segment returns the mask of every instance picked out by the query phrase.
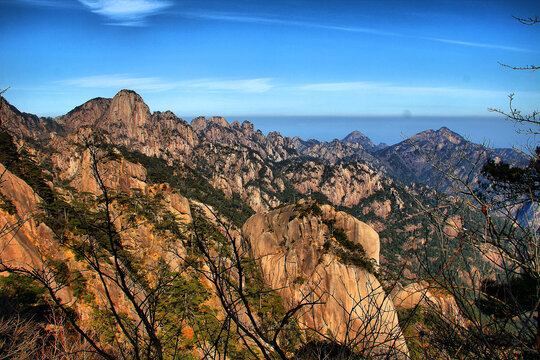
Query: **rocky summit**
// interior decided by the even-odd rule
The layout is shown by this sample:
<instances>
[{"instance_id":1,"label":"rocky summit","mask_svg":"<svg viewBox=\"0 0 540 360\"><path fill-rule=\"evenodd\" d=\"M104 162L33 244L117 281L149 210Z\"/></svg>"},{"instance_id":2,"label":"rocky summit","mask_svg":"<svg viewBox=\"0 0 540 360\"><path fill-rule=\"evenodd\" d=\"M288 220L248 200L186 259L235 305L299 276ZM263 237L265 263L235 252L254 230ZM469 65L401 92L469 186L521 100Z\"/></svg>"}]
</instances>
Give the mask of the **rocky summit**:
<instances>
[{"instance_id":1,"label":"rocky summit","mask_svg":"<svg viewBox=\"0 0 540 360\"><path fill-rule=\"evenodd\" d=\"M452 186L443 175L448 168L457 176L473 173L476 183L482 178L481 165L489 158L517 165L529 161L523 153L508 149L490 149L470 142L447 128L425 131L395 145L375 145L359 130L331 142L284 137L278 132L263 133L248 122L230 122L222 117L197 117L189 123L169 111L153 113L137 93L123 89L111 99L94 98L55 120L21 112L1 97L0 170L0 231L1 300L10 302L2 316L27 320L24 330L48 339L55 334L76 353L92 354L89 358L188 358L192 359L305 358L316 350L334 358L408 359L426 344L408 337L412 331L402 314L416 316L414 335L431 333L434 320L420 319L415 313L420 306L453 319L460 327L468 327L452 294L442 291L437 276L428 282L422 271L436 267L449 251L463 251L463 257L478 259L460 242L464 219L449 211L441 215L450 219L439 230L430 225L430 207L447 209L435 200ZM452 248L441 249L434 237L442 232L456 241ZM485 259L479 257L475 269L480 269ZM425 263L417 253L427 254ZM33 316L24 317L22 309ZM470 217L478 216L471 208Z\"/></svg>"}]
</instances>

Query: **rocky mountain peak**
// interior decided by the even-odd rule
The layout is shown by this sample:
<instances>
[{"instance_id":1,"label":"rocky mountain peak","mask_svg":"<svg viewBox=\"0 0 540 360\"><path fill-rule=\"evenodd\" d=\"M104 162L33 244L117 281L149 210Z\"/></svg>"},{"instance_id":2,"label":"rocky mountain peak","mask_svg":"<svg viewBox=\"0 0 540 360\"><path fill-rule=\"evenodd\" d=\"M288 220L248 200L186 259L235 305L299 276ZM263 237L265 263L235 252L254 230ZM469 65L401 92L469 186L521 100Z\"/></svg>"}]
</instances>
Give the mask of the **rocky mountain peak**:
<instances>
[{"instance_id":1,"label":"rocky mountain peak","mask_svg":"<svg viewBox=\"0 0 540 360\"><path fill-rule=\"evenodd\" d=\"M121 90L112 99L109 109L109 119L113 120L117 123L121 123L128 128L128 137L130 132L133 134L136 127L140 127L146 125L151 116L150 109L143 100L136 92L129 90Z\"/></svg>"},{"instance_id":2,"label":"rocky mountain peak","mask_svg":"<svg viewBox=\"0 0 540 360\"><path fill-rule=\"evenodd\" d=\"M231 124L223 117L219 116L212 116L207 119L207 118L200 116L191 121L191 126L194 131L200 133L204 131L208 126L212 125L216 125L223 128L227 129L231 128L232 129L237 129L241 128L240 124L236 121Z\"/></svg>"},{"instance_id":3,"label":"rocky mountain peak","mask_svg":"<svg viewBox=\"0 0 540 360\"><path fill-rule=\"evenodd\" d=\"M276 131L273 131L268 133L267 138L270 140L274 140L283 141L283 137L280 132Z\"/></svg>"},{"instance_id":4,"label":"rocky mountain peak","mask_svg":"<svg viewBox=\"0 0 540 360\"><path fill-rule=\"evenodd\" d=\"M51 118L40 118L36 115L20 112L16 107L12 105L4 98L0 95L0 127L8 130L13 134L20 137L27 137L42 140L48 139L54 136L54 133L63 133L63 128Z\"/></svg>"},{"instance_id":5,"label":"rocky mountain peak","mask_svg":"<svg viewBox=\"0 0 540 360\"><path fill-rule=\"evenodd\" d=\"M110 98L97 97L88 101L72 110L65 115L58 118L58 122L62 124L70 131L76 130L80 127L89 126L94 126L98 120L102 118L109 108L111 102Z\"/></svg>"},{"instance_id":6,"label":"rocky mountain peak","mask_svg":"<svg viewBox=\"0 0 540 360\"><path fill-rule=\"evenodd\" d=\"M173 112L169 111L151 113L149 108L140 95L131 90L121 90L112 98L95 98L79 106L59 119L69 132L74 133L84 126L105 130L110 135L110 140L116 144L125 146L150 156L163 157L175 156L181 158L190 152L192 148L198 144L197 136L187 122L177 117Z\"/></svg>"},{"instance_id":7,"label":"rocky mountain peak","mask_svg":"<svg viewBox=\"0 0 540 360\"><path fill-rule=\"evenodd\" d=\"M376 156L385 163L394 177L408 183L414 182L426 184L433 187L444 190L449 188L450 182L439 170L433 167L432 163L436 161L439 168L446 170L450 169L455 176L470 176L470 171L478 171L473 169L473 163L478 160L499 156L512 164L524 164L526 157L518 152L511 149L490 149L478 144L472 143L446 127L442 127L437 130L427 130L413 136L408 139L377 152ZM429 160L426 161L426 154Z\"/></svg>"},{"instance_id":8,"label":"rocky mountain peak","mask_svg":"<svg viewBox=\"0 0 540 360\"><path fill-rule=\"evenodd\" d=\"M202 116L201 116L194 118L191 122L191 127L195 132L199 132L206 128L208 122L206 118Z\"/></svg>"},{"instance_id":9,"label":"rocky mountain peak","mask_svg":"<svg viewBox=\"0 0 540 360\"><path fill-rule=\"evenodd\" d=\"M289 158L291 154L295 154L294 146L290 138L283 138L279 132L270 132L267 137L259 130L255 130L254 125L246 120L241 125L238 121L234 121L231 125L224 117L214 116L208 119L201 117L192 120L191 125L192 129L196 132L200 139L212 143L233 146L242 146L250 149L260 154L263 158L267 158L272 161L280 161Z\"/></svg>"},{"instance_id":10,"label":"rocky mountain peak","mask_svg":"<svg viewBox=\"0 0 540 360\"><path fill-rule=\"evenodd\" d=\"M455 144L458 144L464 142L465 140L462 136L452 131L446 127L441 127L437 132L439 136L446 139L451 142Z\"/></svg>"},{"instance_id":11,"label":"rocky mountain peak","mask_svg":"<svg viewBox=\"0 0 540 360\"><path fill-rule=\"evenodd\" d=\"M16 116L19 116L23 114L14 106L9 103L4 97L0 96L0 109L4 109L4 111L8 110Z\"/></svg>"},{"instance_id":12,"label":"rocky mountain peak","mask_svg":"<svg viewBox=\"0 0 540 360\"><path fill-rule=\"evenodd\" d=\"M241 126L243 131L246 132L253 133L255 132L254 127L254 126L251 122L247 121L244 121Z\"/></svg>"},{"instance_id":13,"label":"rocky mountain peak","mask_svg":"<svg viewBox=\"0 0 540 360\"><path fill-rule=\"evenodd\" d=\"M450 142L454 144L460 144L466 141L463 137L446 127L442 127L437 130L430 130L424 131L413 136L411 138L412 141L418 141L423 142L427 141L436 143L445 142Z\"/></svg>"},{"instance_id":14,"label":"rocky mountain peak","mask_svg":"<svg viewBox=\"0 0 540 360\"><path fill-rule=\"evenodd\" d=\"M122 96L131 97L136 99L139 101L143 101L141 96L133 90L127 89L121 89L115 96L115 97Z\"/></svg>"},{"instance_id":15,"label":"rocky mountain peak","mask_svg":"<svg viewBox=\"0 0 540 360\"><path fill-rule=\"evenodd\" d=\"M208 119L208 123L214 124L227 128L229 127L229 124L225 118L220 116L213 116Z\"/></svg>"},{"instance_id":16,"label":"rocky mountain peak","mask_svg":"<svg viewBox=\"0 0 540 360\"><path fill-rule=\"evenodd\" d=\"M103 128L109 132L120 131L129 137L133 137L136 132L136 128L144 126L149 123L151 116L150 110L140 95L133 91L124 89L118 92L112 99L99 97L88 101L72 110L67 114L59 118L58 122L62 124L71 132L76 131L81 127L87 126Z\"/></svg>"},{"instance_id":17,"label":"rocky mountain peak","mask_svg":"<svg viewBox=\"0 0 540 360\"><path fill-rule=\"evenodd\" d=\"M447 127L444 126L439 129L433 132L436 134L440 136L449 137L453 136L457 136L461 137L460 135L454 132Z\"/></svg>"},{"instance_id":18,"label":"rocky mountain peak","mask_svg":"<svg viewBox=\"0 0 540 360\"><path fill-rule=\"evenodd\" d=\"M359 131L355 130L349 134L344 138L341 141L344 143L356 143L360 145L367 150L371 150L376 147L375 146L371 140L365 135Z\"/></svg>"}]
</instances>

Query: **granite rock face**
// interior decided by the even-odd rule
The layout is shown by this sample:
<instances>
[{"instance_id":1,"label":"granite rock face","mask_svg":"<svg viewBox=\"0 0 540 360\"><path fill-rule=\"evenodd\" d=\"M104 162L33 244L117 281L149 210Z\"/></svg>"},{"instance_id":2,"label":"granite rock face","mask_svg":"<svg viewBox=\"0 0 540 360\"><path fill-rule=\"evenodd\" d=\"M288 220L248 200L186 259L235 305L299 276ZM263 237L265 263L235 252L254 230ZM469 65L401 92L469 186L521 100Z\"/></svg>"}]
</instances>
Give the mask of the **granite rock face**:
<instances>
[{"instance_id":1,"label":"granite rock face","mask_svg":"<svg viewBox=\"0 0 540 360\"><path fill-rule=\"evenodd\" d=\"M419 307L422 309L427 309L443 315L448 319L450 319L457 325L465 326L465 322L454 297L450 295L446 295L438 293L430 289L428 284L424 282L412 283L405 286L398 285L392 290L391 295L392 301L397 308L408 309L412 309Z\"/></svg>"},{"instance_id":2,"label":"granite rock face","mask_svg":"<svg viewBox=\"0 0 540 360\"><path fill-rule=\"evenodd\" d=\"M284 137L278 132L271 132L266 136L259 130L255 131L253 124L245 120L241 125L237 120L230 125L225 118L213 116L208 119L203 117L199 117L191 121L191 126L196 132L202 140L215 144L228 145L240 145L258 153L262 157L271 161L277 162L289 159L298 155L296 151L292 140L288 137Z\"/></svg>"},{"instance_id":3,"label":"granite rock face","mask_svg":"<svg viewBox=\"0 0 540 360\"><path fill-rule=\"evenodd\" d=\"M346 143L355 143L360 145L366 149L370 151L371 151L376 147L373 143L367 136L362 133L358 131L353 131L340 141Z\"/></svg>"},{"instance_id":4,"label":"granite rock face","mask_svg":"<svg viewBox=\"0 0 540 360\"><path fill-rule=\"evenodd\" d=\"M73 250L63 242L67 241L84 242L86 238L84 233L66 226L58 234L48 226L49 221L42 207L46 202L25 181L11 173L0 164L1 183L0 188L3 203L7 202L14 207L14 211L0 209L0 262L5 266L24 269L38 273L49 274L51 285L60 301L74 307L85 320L91 317L91 310L79 300L69 287L58 283L55 266L61 262L70 273L88 273L87 264L77 259ZM189 201L166 184L150 184L146 182L146 168L120 158L100 162L97 169L112 199L117 193L153 199L161 204L154 210L156 217L166 212L183 224L189 224L192 219ZM140 219L140 214L135 225L130 222L128 211L113 199L109 207L114 225L119 231L123 246L127 249L133 249L134 256L145 266L150 268L163 259L173 270L181 266L182 243L165 232L156 232L154 224ZM103 193L95 175L89 150L78 153L66 143L56 142L66 152L58 152L51 156L49 160L58 172L56 176L58 181L64 184L63 188L56 187L51 181L47 185L61 198L71 201L81 198L97 199ZM136 318L128 301L112 281L107 281L108 290L119 310L129 313ZM106 304L106 293L102 283L95 278L88 277L87 281L97 304ZM97 211L91 200L84 204L89 211ZM68 216L81 216L75 213ZM172 246L175 255L169 250Z\"/></svg>"},{"instance_id":5,"label":"granite rock face","mask_svg":"<svg viewBox=\"0 0 540 360\"><path fill-rule=\"evenodd\" d=\"M311 302L315 304L303 308L298 319L301 328L314 329L322 334L331 334L340 342L354 344L364 348L372 348L374 352L381 354L391 352L394 358L408 358L408 352L398 322L394 306L373 273L369 269L349 263L340 257L338 240L333 236L332 231L343 230L349 241L364 248L366 259L378 265L379 253L379 235L367 225L347 214L337 211L328 205L320 206L311 201L306 201L269 212L254 215L244 224L243 233L253 256L258 263L266 282L281 295L286 306L290 309L303 303Z\"/></svg>"},{"instance_id":6,"label":"granite rock face","mask_svg":"<svg viewBox=\"0 0 540 360\"><path fill-rule=\"evenodd\" d=\"M57 135L64 135L65 133L63 126L50 118L40 118L33 114L20 112L17 108L10 104L0 95L0 128L8 130L18 138L30 138L40 142L45 142L53 138Z\"/></svg>"},{"instance_id":7,"label":"granite rock face","mask_svg":"<svg viewBox=\"0 0 540 360\"><path fill-rule=\"evenodd\" d=\"M374 347L383 352L389 344L407 354L394 307L432 306L439 311L452 317L456 308L454 298L436 295L422 283L413 283L386 295L375 275L377 267L387 265L377 232L397 227L396 237L387 230L381 241L399 256L429 243L415 234L421 227L411 197L430 193L415 185L404 187L394 180L426 182L443 188L449 184L437 182L439 174L425 159L426 154L437 153L441 160L451 163L456 154L467 159L454 169L459 176L470 170L470 162L486 155L489 151L464 139L446 128L431 130L413 136L410 140L388 147L375 145L363 134L355 131L342 140L327 142L284 137L276 131L265 135L248 121L229 123L224 117L196 118L189 124L169 111L152 113L139 95L132 91L122 90L112 99L94 98L58 119L42 118L21 112L0 97L0 125L14 136L17 149L27 149L42 166L41 170L48 177L47 186L71 200L84 193L99 197L101 191L92 168L92 159L86 141L97 134L105 139L112 157L98 166L106 187L133 197L141 195L160 202L164 209L187 225L192 219L190 203L208 209L204 203L222 190L225 199L235 198L234 207L245 204L258 213L245 223L243 229L251 254L258 264L269 286L278 291L289 309L305 301L312 301L313 305L303 308L299 318L301 326L334 336L341 341L358 341L361 347ZM81 270L71 253L62 251L50 227L40 221L42 200L32 188L7 170L0 185L0 193L15 207L15 214L0 209L0 226L21 227L14 237L3 236L1 258L19 267L43 266L42 253L67 264L70 270ZM166 244L173 244L176 252L183 252L182 245L177 240L158 235L151 225L141 220L136 230L126 231L123 239L130 249L137 249L141 262L150 266L155 259L163 259L174 267L180 265L163 249ZM140 152L150 157L165 159L170 173L152 177L152 171L159 172L147 158L146 166L128 161L133 152ZM172 187L181 183L183 172L194 175L182 186L205 193L196 202L185 197ZM328 205L316 205L311 201L296 203L296 198L310 196L320 198L363 219L365 223ZM517 151L495 149L491 154L510 163L519 163L521 156ZM457 237L463 224L461 219L455 217L443 231L450 238ZM68 290L61 296L67 303L75 298ZM484 253L497 264L496 254L487 249ZM205 217L214 216L210 210Z\"/></svg>"},{"instance_id":8,"label":"granite rock face","mask_svg":"<svg viewBox=\"0 0 540 360\"><path fill-rule=\"evenodd\" d=\"M0 210L0 259L4 266L23 269L30 271L43 269L44 265L43 256L47 254L60 260L66 260L66 255L59 247L52 230L44 223L37 220L43 213L39 206L42 200L28 184L5 168L2 163L0 165L0 174L2 174L0 186L0 193L3 197L2 202L8 202L14 206L14 212ZM65 303L69 302L73 299L70 291L63 289L57 294Z\"/></svg>"},{"instance_id":9,"label":"granite rock face","mask_svg":"<svg viewBox=\"0 0 540 360\"><path fill-rule=\"evenodd\" d=\"M305 141L297 137L292 139L297 151L303 156L315 159L329 165L357 161L365 163L373 163L380 167L382 164L370 153L375 149L374 145L372 148L367 142L346 141L348 137L342 140L335 139L330 142L323 141L323 142L311 139Z\"/></svg>"},{"instance_id":10,"label":"granite rock face","mask_svg":"<svg viewBox=\"0 0 540 360\"><path fill-rule=\"evenodd\" d=\"M303 162L294 162L284 167L282 174L300 193L305 194L319 192L326 196L331 203L335 205L351 207L357 205L361 199L373 194L377 191L382 189L384 184L389 182L382 174L377 172L367 165L353 162L332 165L328 165L314 161L305 161Z\"/></svg>"}]
</instances>

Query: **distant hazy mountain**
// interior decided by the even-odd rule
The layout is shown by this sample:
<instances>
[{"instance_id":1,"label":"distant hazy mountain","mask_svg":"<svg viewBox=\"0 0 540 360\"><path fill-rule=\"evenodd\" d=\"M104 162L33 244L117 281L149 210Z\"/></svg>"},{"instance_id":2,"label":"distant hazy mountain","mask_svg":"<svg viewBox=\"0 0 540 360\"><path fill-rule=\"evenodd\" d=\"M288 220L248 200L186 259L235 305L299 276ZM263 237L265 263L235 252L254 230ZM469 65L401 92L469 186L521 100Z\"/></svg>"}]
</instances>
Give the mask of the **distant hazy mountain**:
<instances>
[{"instance_id":1,"label":"distant hazy mountain","mask_svg":"<svg viewBox=\"0 0 540 360\"><path fill-rule=\"evenodd\" d=\"M446 172L459 176L469 176L473 179L478 176L479 171L487 157L493 158L497 161L503 160L514 165L525 165L529 158L523 153L512 149L491 149L468 141L458 134L443 126L438 130L428 130L417 134L406 140L375 152L374 156L384 163L392 176L407 183L417 182L444 189L450 184L444 173Z\"/></svg>"},{"instance_id":2,"label":"distant hazy mountain","mask_svg":"<svg viewBox=\"0 0 540 360\"><path fill-rule=\"evenodd\" d=\"M371 140L365 135L359 131L355 130L342 139L341 142L346 143L356 143L362 146L367 150L372 150L375 146Z\"/></svg>"}]
</instances>

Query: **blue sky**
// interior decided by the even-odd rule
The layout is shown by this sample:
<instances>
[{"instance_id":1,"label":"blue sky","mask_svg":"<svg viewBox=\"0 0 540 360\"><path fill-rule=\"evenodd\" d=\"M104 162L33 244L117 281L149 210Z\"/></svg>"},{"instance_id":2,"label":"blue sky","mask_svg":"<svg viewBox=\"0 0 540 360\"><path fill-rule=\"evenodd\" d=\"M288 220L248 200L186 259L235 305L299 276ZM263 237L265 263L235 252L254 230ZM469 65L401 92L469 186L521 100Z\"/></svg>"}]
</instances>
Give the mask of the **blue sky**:
<instances>
[{"instance_id":1,"label":"blue sky","mask_svg":"<svg viewBox=\"0 0 540 360\"><path fill-rule=\"evenodd\" d=\"M299 135L323 139L340 138L356 128L379 141L392 142L420 126L431 126L427 119L434 118L431 128L443 124L459 131L458 117L469 119L472 140L494 139L495 145L507 145L512 125L492 126L487 108L507 108L509 93L516 93L515 105L526 112L540 108L540 72L514 71L500 66L498 62L514 65L540 64L540 26L524 26L511 17L540 16L540 1L455 1L269 0L194 1L165 0L0 0L0 88L11 87L4 97L22 111L51 116L61 115L93 97L111 97L122 88L133 89L142 95L152 111L169 109L188 120L195 115L223 115L231 119L250 120L263 129L283 130L293 135L296 123ZM333 122L301 120L296 116L325 116ZM392 127L393 132L384 137L379 129ZM402 121L392 122L387 119L401 117Z\"/></svg>"}]
</instances>

